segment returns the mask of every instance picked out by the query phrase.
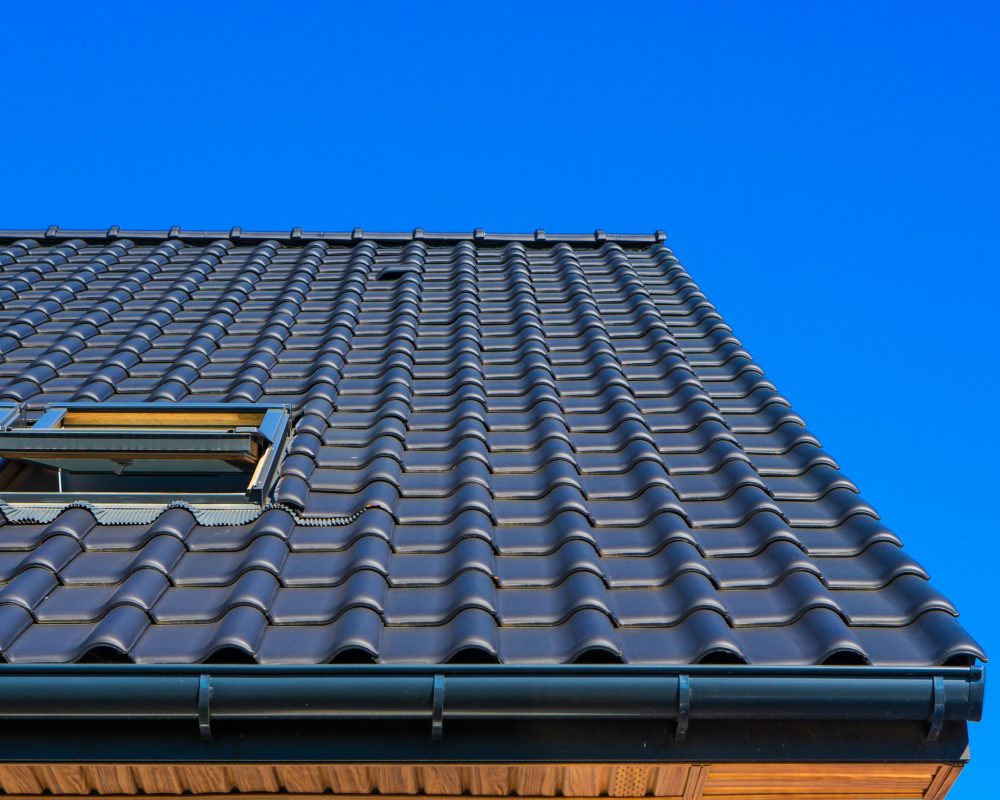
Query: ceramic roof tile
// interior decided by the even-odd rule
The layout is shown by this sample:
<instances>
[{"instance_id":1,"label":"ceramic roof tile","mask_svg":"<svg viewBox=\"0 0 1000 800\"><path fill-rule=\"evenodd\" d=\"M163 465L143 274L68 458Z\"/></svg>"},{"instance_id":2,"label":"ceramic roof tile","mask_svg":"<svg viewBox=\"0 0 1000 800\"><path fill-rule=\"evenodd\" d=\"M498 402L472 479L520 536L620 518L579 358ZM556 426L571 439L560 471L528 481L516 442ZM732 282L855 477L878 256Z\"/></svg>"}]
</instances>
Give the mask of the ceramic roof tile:
<instances>
[{"instance_id":1,"label":"ceramic roof tile","mask_svg":"<svg viewBox=\"0 0 1000 800\"><path fill-rule=\"evenodd\" d=\"M437 663L454 660L536 664L597 660L670 665L719 660L760 664L943 664L983 657L947 602L764 374L666 246L653 238L597 242L580 237L534 242L531 237L349 238L118 237L87 235L0 241L0 400L24 403L30 420L52 401L284 402L299 411L274 494L297 513L275 508L240 520L205 517L180 506L140 519L70 507L43 523L13 516L0 526L0 659L21 663L102 659L151 663L220 661ZM314 520L343 515L343 525Z\"/></svg>"}]
</instances>

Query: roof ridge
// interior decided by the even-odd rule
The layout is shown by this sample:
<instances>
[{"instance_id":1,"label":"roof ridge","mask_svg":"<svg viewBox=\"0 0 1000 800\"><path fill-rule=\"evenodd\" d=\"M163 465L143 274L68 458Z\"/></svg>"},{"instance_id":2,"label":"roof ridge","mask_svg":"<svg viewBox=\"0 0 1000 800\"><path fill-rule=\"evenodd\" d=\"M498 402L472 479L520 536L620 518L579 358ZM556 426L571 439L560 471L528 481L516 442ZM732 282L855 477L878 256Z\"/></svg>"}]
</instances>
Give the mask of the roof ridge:
<instances>
[{"instance_id":1,"label":"roof ridge","mask_svg":"<svg viewBox=\"0 0 1000 800\"><path fill-rule=\"evenodd\" d=\"M184 230L177 225L167 229L122 229L118 226L111 226L105 230L95 229L64 229L54 224L45 229L0 229L0 243L7 243L21 239L32 238L52 242L61 242L75 238L108 240L129 239L142 243L156 242L177 239L188 241L214 241L226 239L236 242L255 242L275 240L283 244L298 244L316 240L340 243L354 243L362 241L389 243L420 241L447 243L466 241L488 244L499 244L517 242L525 244L550 245L560 242L598 247L611 243L634 247L639 247L666 242L666 233L661 229L648 234L626 233L608 233L599 228L592 233L572 233L550 234L541 229L528 233L490 233L481 228L468 232L430 232L418 227L409 232L377 232L356 228L349 231L305 231L300 227L282 231L245 231L238 225L228 230Z\"/></svg>"}]
</instances>

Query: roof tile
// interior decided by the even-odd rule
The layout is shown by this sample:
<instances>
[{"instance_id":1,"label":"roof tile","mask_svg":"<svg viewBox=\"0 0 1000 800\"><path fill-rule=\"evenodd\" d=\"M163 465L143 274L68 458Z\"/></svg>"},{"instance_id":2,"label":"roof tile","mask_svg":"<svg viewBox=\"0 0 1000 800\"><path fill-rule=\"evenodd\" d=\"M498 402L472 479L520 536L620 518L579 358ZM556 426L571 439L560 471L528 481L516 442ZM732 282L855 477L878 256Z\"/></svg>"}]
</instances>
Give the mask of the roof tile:
<instances>
[{"instance_id":1,"label":"roof tile","mask_svg":"<svg viewBox=\"0 0 1000 800\"><path fill-rule=\"evenodd\" d=\"M46 526L13 517L0 527L0 658L19 663L95 659L149 662L257 661L263 663L498 661L525 664L612 661L671 664L724 661L764 664L942 664L984 657L955 619L957 614L762 372L666 246L652 240L395 240L299 239L108 240L95 238L23 240L0 247L0 398L25 402L31 419L53 400L284 401L300 410L273 498L296 510L269 509L245 522L174 507L147 518L68 507Z\"/></svg>"}]
</instances>

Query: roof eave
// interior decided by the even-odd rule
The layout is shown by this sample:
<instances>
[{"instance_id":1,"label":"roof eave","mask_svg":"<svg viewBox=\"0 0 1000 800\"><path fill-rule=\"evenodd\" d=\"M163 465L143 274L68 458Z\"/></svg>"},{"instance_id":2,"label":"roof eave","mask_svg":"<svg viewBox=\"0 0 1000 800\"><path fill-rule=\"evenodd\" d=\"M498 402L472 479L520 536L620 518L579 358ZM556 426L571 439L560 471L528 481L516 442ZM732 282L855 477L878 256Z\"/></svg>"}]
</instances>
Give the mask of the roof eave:
<instances>
[{"instance_id":1,"label":"roof eave","mask_svg":"<svg viewBox=\"0 0 1000 800\"><path fill-rule=\"evenodd\" d=\"M67 751L76 759L120 758L123 735L136 758L162 760L233 758L236 742L249 759L302 760L301 751L288 745L307 729L332 740L327 754L334 761L470 759L475 751L481 761L576 759L643 759L648 741L662 739L658 759L768 760L941 761L964 759L967 722L982 716L984 668L774 667L699 665L682 667L590 666L527 667L495 665L367 666L73 665L0 666L0 718L18 720L17 737L2 748L5 760L24 760ZM371 736L350 733L370 730Z\"/></svg>"}]
</instances>

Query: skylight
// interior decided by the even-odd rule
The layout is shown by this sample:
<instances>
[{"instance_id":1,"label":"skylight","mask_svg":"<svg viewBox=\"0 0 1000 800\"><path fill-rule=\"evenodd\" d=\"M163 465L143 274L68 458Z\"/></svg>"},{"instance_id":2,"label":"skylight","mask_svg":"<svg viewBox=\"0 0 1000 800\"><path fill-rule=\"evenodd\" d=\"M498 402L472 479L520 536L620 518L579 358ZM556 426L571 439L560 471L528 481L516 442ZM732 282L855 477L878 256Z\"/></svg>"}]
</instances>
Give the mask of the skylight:
<instances>
[{"instance_id":1,"label":"skylight","mask_svg":"<svg viewBox=\"0 0 1000 800\"><path fill-rule=\"evenodd\" d=\"M158 502L265 503L284 447L289 425L289 410L286 406L245 404L69 403L51 405L32 427L17 427L18 409L0 408L0 499L9 502L67 502L77 500L97 502Z\"/></svg>"}]
</instances>

